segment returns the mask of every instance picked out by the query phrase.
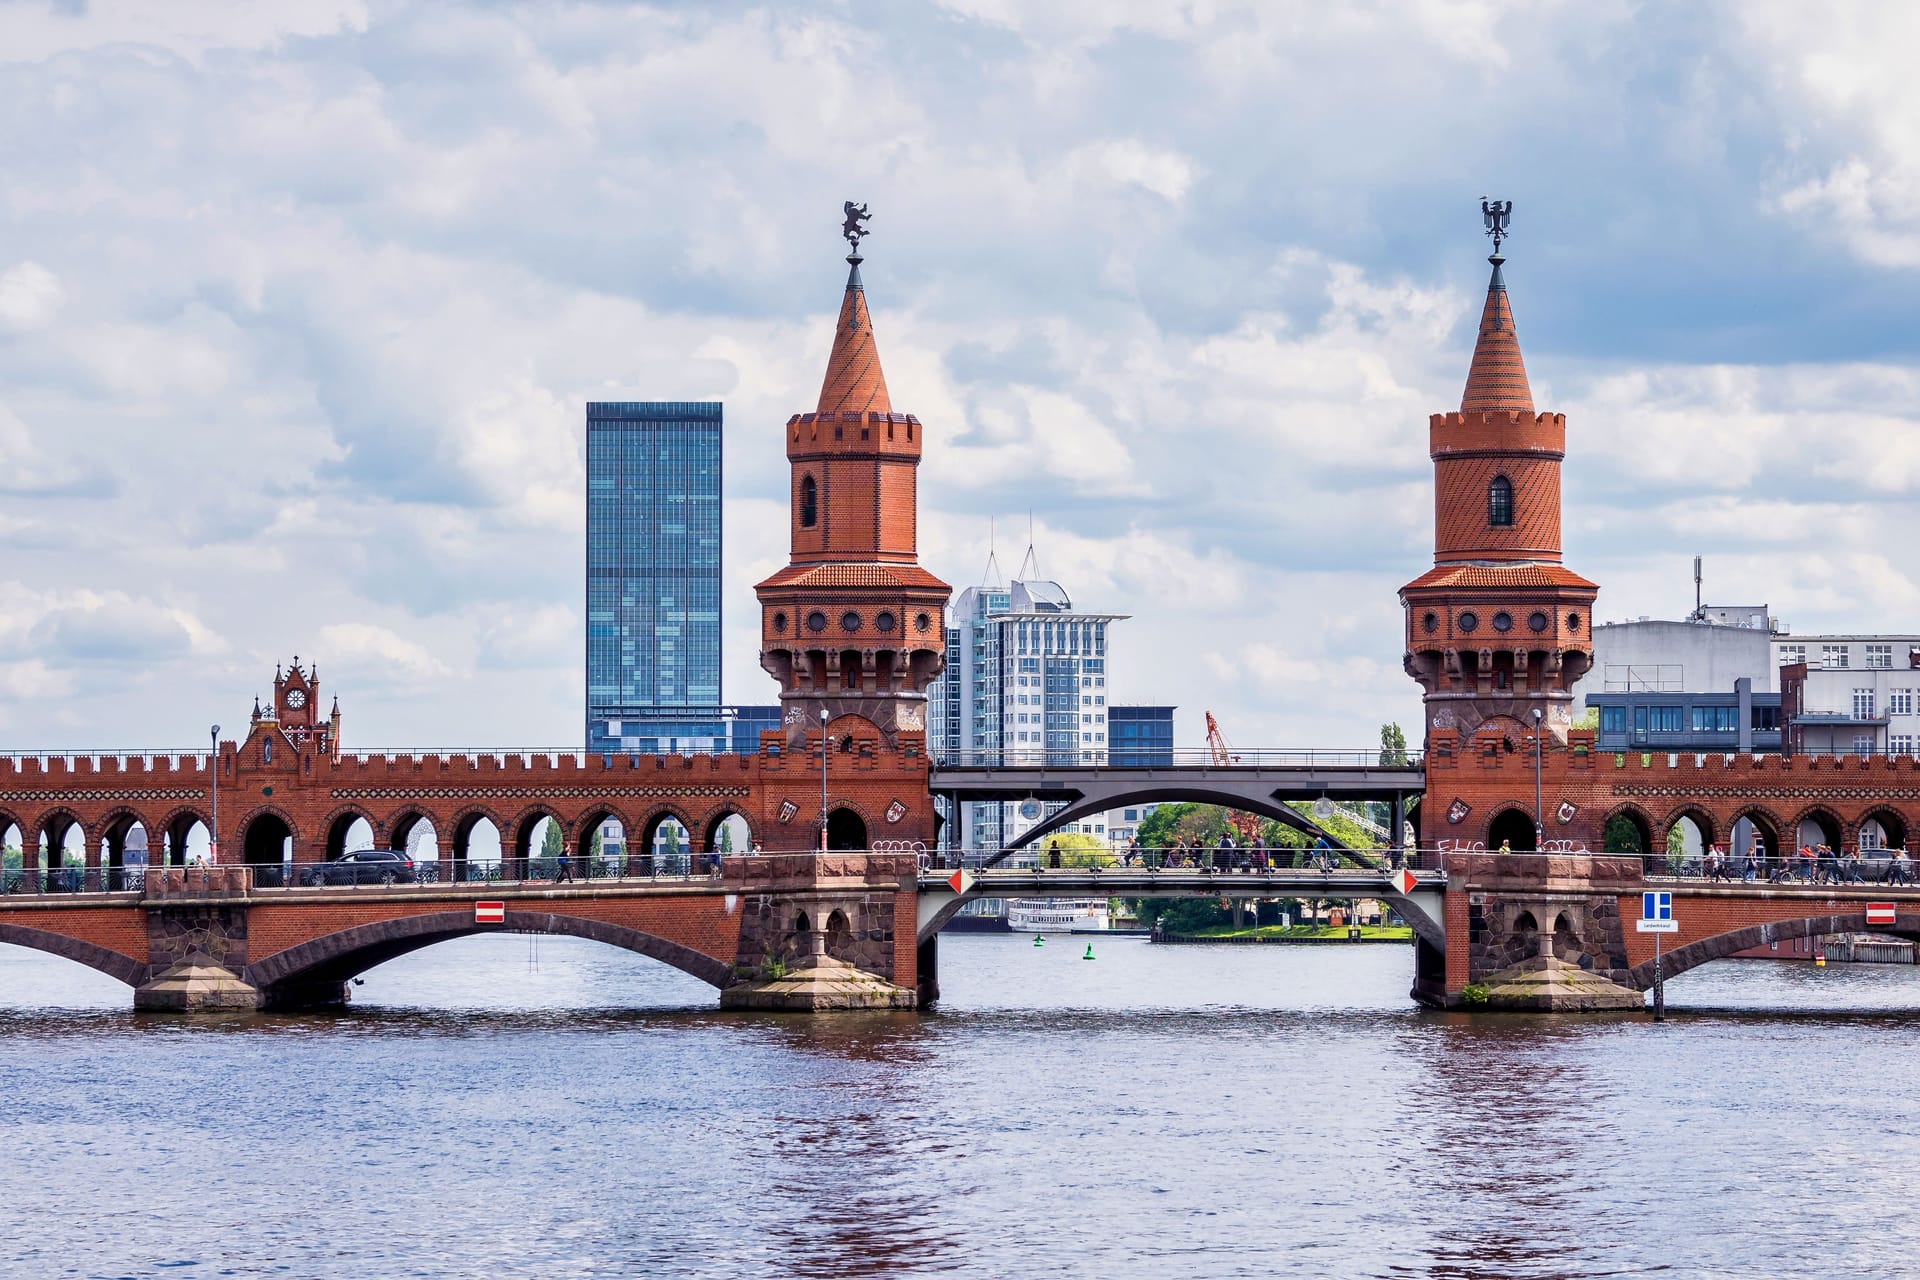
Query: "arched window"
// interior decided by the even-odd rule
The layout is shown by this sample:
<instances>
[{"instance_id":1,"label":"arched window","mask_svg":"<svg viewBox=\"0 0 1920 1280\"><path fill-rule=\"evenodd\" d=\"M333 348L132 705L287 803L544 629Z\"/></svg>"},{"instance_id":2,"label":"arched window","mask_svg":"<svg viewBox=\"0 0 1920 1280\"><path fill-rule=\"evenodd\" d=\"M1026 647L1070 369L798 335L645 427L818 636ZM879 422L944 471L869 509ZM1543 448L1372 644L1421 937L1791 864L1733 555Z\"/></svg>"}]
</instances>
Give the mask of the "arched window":
<instances>
[{"instance_id":1,"label":"arched window","mask_svg":"<svg viewBox=\"0 0 1920 1280\"><path fill-rule=\"evenodd\" d=\"M816 526L818 517L817 486L814 477L807 475L802 478L800 490L799 509L800 525L805 528L812 528Z\"/></svg>"},{"instance_id":2,"label":"arched window","mask_svg":"<svg viewBox=\"0 0 1920 1280\"><path fill-rule=\"evenodd\" d=\"M1513 494L1511 481L1506 476L1496 476L1490 483L1488 493L1488 522L1491 527L1511 527L1513 523Z\"/></svg>"}]
</instances>

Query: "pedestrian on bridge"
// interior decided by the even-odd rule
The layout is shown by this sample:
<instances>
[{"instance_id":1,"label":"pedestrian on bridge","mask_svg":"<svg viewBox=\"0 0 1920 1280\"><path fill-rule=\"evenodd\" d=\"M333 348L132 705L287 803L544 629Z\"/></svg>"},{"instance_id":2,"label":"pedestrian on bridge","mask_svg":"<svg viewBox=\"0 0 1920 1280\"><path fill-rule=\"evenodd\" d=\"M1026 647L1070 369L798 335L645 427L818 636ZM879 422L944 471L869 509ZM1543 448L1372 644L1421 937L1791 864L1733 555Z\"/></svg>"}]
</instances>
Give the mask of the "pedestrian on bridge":
<instances>
[{"instance_id":1,"label":"pedestrian on bridge","mask_svg":"<svg viewBox=\"0 0 1920 1280\"><path fill-rule=\"evenodd\" d=\"M1816 846L1817 868L1814 883L1818 884L1823 883L1835 885L1839 884L1839 870L1834 850L1828 844L1822 843Z\"/></svg>"},{"instance_id":2,"label":"pedestrian on bridge","mask_svg":"<svg viewBox=\"0 0 1920 1280\"><path fill-rule=\"evenodd\" d=\"M1223 832L1215 849L1215 866L1221 870L1233 870L1236 861L1235 854L1236 845L1230 832Z\"/></svg>"},{"instance_id":3,"label":"pedestrian on bridge","mask_svg":"<svg viewBox=\"0 0 1920 1280\"><path fill-rule=\"evenodd\" d=\"M1256 834L1251 846L1253 866L1256 871L1263 872L1267 870L1269 865L1269 853L1263 834Z\"/></svg>"},{"instance_id":4,"label":"pedestrian on bridge","mask_svg":"<svg viewBox=\"0 0 1920 1280\"><path fill-rule=\"evenodd\" d=\"M570 882L574 880L571 865L571 860L564 852L555 859L554 883Z\"/></svg>"},{"instance_id":5,"label":"pedestrian on bridge","mask_svg":"<svg viewBox=\"0 0 1920 1280\"><path fill-rule=\"evenodd\" d=\"M1907 852L1903 845L1895 847L1892 852L1885 875L1885 882L1891 884L1913 884Z\"/></svg>"}]
</instances>

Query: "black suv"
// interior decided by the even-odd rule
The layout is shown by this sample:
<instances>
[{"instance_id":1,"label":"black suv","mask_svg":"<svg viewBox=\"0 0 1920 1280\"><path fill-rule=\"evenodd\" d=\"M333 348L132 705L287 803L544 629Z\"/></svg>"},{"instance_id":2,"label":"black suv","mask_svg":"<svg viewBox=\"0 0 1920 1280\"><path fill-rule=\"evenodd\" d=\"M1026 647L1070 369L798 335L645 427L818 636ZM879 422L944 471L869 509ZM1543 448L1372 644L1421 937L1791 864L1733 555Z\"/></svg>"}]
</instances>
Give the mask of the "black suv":
<instances>
[{"instance_id":1,"label":"black suv","mask_svg":"<svg viewBox=\"0 0 1920 1280\"><path fill-rule=\"evenodd\" d=\"M404 852L381 849L366 849L347 853L338 859L314 866L306 875L305 883L312 886L355 884L375 884L416 883L418 878L414 862Z\"/></svg>"}]
</instances>

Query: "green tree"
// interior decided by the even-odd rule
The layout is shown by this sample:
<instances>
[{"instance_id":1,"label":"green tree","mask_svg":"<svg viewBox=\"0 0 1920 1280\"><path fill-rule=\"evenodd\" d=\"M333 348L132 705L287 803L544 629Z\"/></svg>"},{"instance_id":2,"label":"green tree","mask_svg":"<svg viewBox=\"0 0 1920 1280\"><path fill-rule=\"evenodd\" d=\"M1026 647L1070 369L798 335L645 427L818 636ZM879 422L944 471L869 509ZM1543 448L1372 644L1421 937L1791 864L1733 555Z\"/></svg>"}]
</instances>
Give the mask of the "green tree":
<instances>
[{"instance_id":1,"label":"green tree","mask_svg":"<svg viewBox=\"0 0 1920 1280\"><path fill-rule=\"evenodd\" d=\"M1157 925L1167 932L1179 934L1192 933L1230 923L1231 910L1221 905L1220 899L1209 897L1141 898L1135 901L1135 913L1143 927L1151 928Z\"/></svg>"},{"instance_id":2,"label":"green tree","mask_svg":"<svg viewBox=\"0 0 1920 1280\"><path fill-rule=\"evenodd\" d=\"M548 819L541 854L547 865L547 871L541 874L551 874L556 871L558 862L565 854L564 842L559 825L555 820Z\"/></svg>"},{"instance_id":3,"label":"green tree","mask_svg":"<svg viewBox=\"0 0 1920 1280\"><path fill-rule=\"evenodd\" d=\"M1379 765L1384 766L1405 766L1408 762L1407 748L1404 732L1396 721L1380 725L1380 742Z\"/></svg>"},{"instance_id":4,"label":"green tree","mask_svg":"<svg viewBox=\"0 0 1920 1280\"><path fill-rule=\"evenodd\" d=\"M1172 844L1176 827L1182 818L1201 807L1197 804L1188 802L1160 804L1151 814L1147 815L1136 829L1136 837L1142 848L1163 848Z\"/></svg>"},{"instance_id":5,"label":"green tree","mask_svg":"<svg viewBox=\"0 0 1920 1280\"><path fill-rule=\"evenodd\" d=\"M1610 853L1644 853L1640 832L1631 819L1623 814L1616 814L1606 822L1603 832L1603 851Z\"/></svg>"},{"instance_id":6,"label":"green tree","mask_svg":"<svg viewBox=\"0 0 1920 1280\"><path fill-rule=\"evenodd\" d=\"M718 844L719 850L723 854L733 852L733 839L731 833L731 826L724 821L719 828Z\"/></svg>"},{"instance_id":7,"label":"green tree","mask_svg":"<svg viewBox=\"0 0 1920 1280\"><path fill-rule=\"evenodd\" d=\"M670 819L661 824L662 848L667 867L674 868L678 866L678 861L681 854L680 829L678 823Z\"/></svg>"},{"instance_id":8,"label":"green tree","mask_svg":"<svg viewBox=\"0 0 1920 1280\"><path fill-rule=\"evenodd\" d=\"M1685 834L1681 822L1676 821L1667 832L1664 849L1668 869L1671 874L1679 874L1683 867L1685 859Z\"/></svg>"},{"instance_id":9,"label":"green tree","mask_svg":"<svg viewBox=\"0 0 1920 1280\"><path fill-rule=\"evenodd\" d=\"M1044 866L1048 864L1056 846L1061 854L1061 866L1081 868L1112 866L1117 860L1102 840L1090 834L1077 832L1062 832L1044 838L1036 847L1036 855Z\"/></svg>"}]
</instances>

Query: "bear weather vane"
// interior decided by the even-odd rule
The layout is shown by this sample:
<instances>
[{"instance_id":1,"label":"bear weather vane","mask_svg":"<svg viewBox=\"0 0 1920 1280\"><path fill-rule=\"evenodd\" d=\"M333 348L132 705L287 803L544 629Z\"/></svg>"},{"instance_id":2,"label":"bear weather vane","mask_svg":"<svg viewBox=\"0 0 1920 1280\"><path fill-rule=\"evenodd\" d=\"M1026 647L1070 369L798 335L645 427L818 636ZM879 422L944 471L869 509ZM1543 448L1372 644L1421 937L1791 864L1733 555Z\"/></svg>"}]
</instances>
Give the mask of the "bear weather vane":
<instances>
[{"instance_id":1,"label":"bear weather vane","mask_svg":"<svg viewBox=\"0 0 1920 1280\"><path fill-rule=\"evenodd\" d=\"M844 201L843 206L844 219L842 234L851 247L850 257L859 258L860 239L871 233L866 225L870 217L866 203L857 205L851 201Z\"/></svg>"},{"instance_id":2,"label":"bear weather vane","mask_svg":"<svg viewBox=\"0 0 1920 1280\"><path fill-rule=\"evenodd\" d=\"M1499 256L1502 241L1510 235L1509 227L1513 204L1511 200L1503 201L1491 200L1483 195L1481 202L1485 232L1494 242L1494 255Z\"/></svg>"}]
</instances>

